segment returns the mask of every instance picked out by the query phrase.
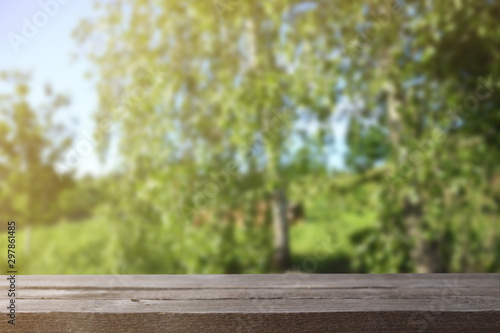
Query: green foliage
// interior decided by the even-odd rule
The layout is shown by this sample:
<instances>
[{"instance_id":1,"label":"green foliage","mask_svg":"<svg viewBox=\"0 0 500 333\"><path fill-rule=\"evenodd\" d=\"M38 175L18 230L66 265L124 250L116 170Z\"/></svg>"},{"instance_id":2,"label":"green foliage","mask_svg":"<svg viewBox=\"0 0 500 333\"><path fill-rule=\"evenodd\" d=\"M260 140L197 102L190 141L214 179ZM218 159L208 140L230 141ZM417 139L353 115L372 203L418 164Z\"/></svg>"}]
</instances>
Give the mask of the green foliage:
<instances>
[{"instance_id":1,"label":"green foliage","mask_svg":"<svg viewBox=\"0 0 500 333\"><path fill-rule=\"evenodd\" d=\"M60 193L57 200L58 206L59 218L62 219L72 221L77 221L90 218L91 216L95 215L95 210L104 202L108 201L111 196L113 178L111 177L95 178L90 176L86 176L74 181L75 185L66 189Z\"/></svg>"},{"instance_id":2,"label":"green foliage","mask_svg":"<svg viewBox=\"0 0 500 333\"><path fill-rule=\"evenodd\" d=\"M2 184L0 191L0 199L3 220L15 220L25 225L44 224L54 223L62 216L58 202L59 194L73 185L71 178L62 183L52 165L61 158L65 149L71 144L71 140L61 135L62 127L53 121L54 112L68 103L67 97L60 95L48 96L48 104L37 108L37 112L28 102L27 97L29 90L28 83L29 77L20 73L2 73L1 80L14 87L13 92L1 97L0 103L0 180ZM56 134L60 139L57 143L51 138Z\"/></svg>"},{"instance_id":3,"label":"green foliage","mask_svg":"<svg viewBox=\"0 0 500 333\"><path fill-rule=\"evenodd\" d=\"M20 224L16 236L16 262L19 274L189 274L195 273L218 274L243 273L264 273L270 270L267 246L268 240L261 237L270 233L261 230L226 228L205 226L198 228L186 228L179 232L163 226L149 226L148 233L136 234L137 226L125 232L116 229L118 225L102 218L95 218L77 222L62 222L55 226L47 227L31 227ZM0 236L0 248L6 248L8 235L3 232ZM1 261L0 269L7 270L6 261Z\"/></svg>"},{"instance_id":4,"label":"green foliage","mask_svg":"<svg viewBox=\"0 0 500 333\"><path fill-rule=\"evenodd\" d=\"M346 84L362 96L371 109L384 108L386 113L381 128L389 133L385 140L391 147L391 154L387 156L388 182L380 197L379 226L354 238L353 242L366 242L364 250L364 265L378 272L397 271L466 271L488 270L495 256L480 256L493 249L497 236L487 237L483 243L477 241L481 229L498 236L498 226L491 225L491 216L499 216L499 205L491 206L497 196L492 193L492 183L500 173L498 168L500 135L498 106L500 102L497 81L500 76L496 51L499 45L500 30L493 28L500 7L498 3L485 1L457 1L450 5L443 2L421 2L405 3L406 11L397 16L378 33L371 43L367 43L357 57L351 59L349 70L366 83L360 87L353 79ZM351 127L352 133L359 133L354 122ZM491 86L484 82L491 76L493 81ZM367 68L367 61L371 62L376 69Z\"/></svg>"},{"instance_id":5,"label":"green foliage","mask_svg":"<svg viewBox=\"0 0 500 333\"><path fill-rule=\"evenodd\" d=\"M267 193L277 188L287 188L297 175L284 160L293 160L293 153L287 148L293 138L297 107L303 104L309 108L307 112L321 120L327 119L331 112L331 93L323 90L335 80L325 78L310 87L306 87L305 77L322 70L322 64L314 61L301 62L300 75L287 75L287 68L294 59L294 49L303 43L305 53L301 57L313 59L312 50L307 51L308 44L290 32L285 39L279 38L281 14L291 11L292 2L270 4L242 2L221 21L210 1L166 1L159 3L118 1L104 9L94 20L110 31L104 47L90 55L99 68L100 78L99 90L101 106L97 116L97 122L112 120L118 124L121 150L124 160L122 181L118 183L118 211L109 210L109 219L115 223L123 239L127 255L142 256L136 249L149 237L151 228L164 228L160 238L154 241L164 243L163 251L173 251L175 259L183 255L177 243L180 236L186 243L199 232L191 226L198 215L209 214L210 222L203 226L203 233L217 246L205 248L195 261L184 262L184 266L171 266L181 270L197 271L210 267L234 267L233 259L223 259L234 245L232 226L222 224L219 217L238 209L255 217L250 204L264 199ZM304 13L299 20L287 22L286 26L295 30L305 37L318 32L321 27L315 24L315 14ZM84 22L74 34L80 41L90 43L97 32L91 28L95 23ZM252 244L264 244L262 251L268 253L272 245L268 231L249 229L257 235ZM316 106L317 97L325 94L329 96ZM123 47L141 51L122 53ZM285 57L287 64L281 64L276 57Z\"/></svg>"},{"instance_id":6,"label":"green foliage","mask_svg":"<svg viewBox=\"0 0 500 333\"><path fill-rule=\"evenodd\" d=\"M100 70L101 109L97 119L112 119L119 124L122 152L127 161L120 186L123 232L135 228L130 244L143 241L149 225L164 225L172 234L185 232L197 215L209 212L218 216L255 200L274 188L293 188L299 175L318 172L325 179L328 173L313 164L323 160L325 138L332 134L322 125L317 140L288 123L282 126L260 147L253 142L269 128L276 108L287 109L305 118L328 122L340 95L362 102L364 112L352 115L349 124L347 165L361 177L351 185L358 186L365 181L378 181L379 205L372 207L378 214L378 223L369 230L353 236L366 260L358 265L364 269L379 271L423 271L486 268L470 255L472 239L478 235L468 218L479 222L498 215L498 208L490 205L496 200L489 185L498 172L499 115L494 111L500 95L491 96L472 111L451 116L444 113L457 102L467 103L467 94L475 94L479 75L498 77L496 13L500 10L498 3L468 0L448 4L443 2L385 1L331 3L318 0L313 8L300 10L298 1L260 2L241 2L215 9L216 15L206 15L213 10L211 2L194 1L132 2L121 1L108 5L95 20L110 31L106 46L91 54ZM114 112L116 101L137 88L142 92L119 113ZM74 34L83 42L89 42L96 33L88 21ZM369 172L378 164L386 164L387 184ZM287 148L294 136L300 136L306 147L294 153ZM231 232L209 224L222 243ZM473 141L484 155L480 156L466 145ZM145 79L143 68L159 72ZM225 173L231 162L237 165L234 174ZM223 186L211 179L214 174L225 179ZM123 52L124 48L140 52Z\"/></svg>"},{"instance_id":7,"label":"green foliage","mask_svg":"<svg viewBox=\"0 0 500 333\"><path fill-rule=\"evenodd\" d=\"M445 1L289 1L116 1L97 6L96 16L83 22L73 35L79 42L92 44L88 55L98 70L99 109L96 114L96 134L104 138L100 151L105 154L112 138L118 139L122 162L114 174L105 177L58 183L51 165L70 142L53 142L46 136L53 123L42 122L25 100L30 91L25 78L3 76L15 83L12 98L2 101L0 175L7 186L0 193L5 213L29 224L65 219L82 222L32 230L38 259L25 258L26 271L36 273L260 273L270 271L272 233L269 218L256 208L274 189L285 189L290 200L305 202L307 221L290 229L293 267L302 271L314 258L317 272L498 272L500 268L500 149L500 91L498 2L473 0ZM347 127L346 172L331 171L327 166L335 135L332 124L334 112L344 99L353 101L344 123ZM328 243L328 256L318 259L317 241ZM56 96L48 109L53 111L67 100ZM44 247L42 237L58 239ZM256 224L259 214L266 216L262 225ZM315 131L305 125L317 123Z\"/></svg>"}]
</instances>

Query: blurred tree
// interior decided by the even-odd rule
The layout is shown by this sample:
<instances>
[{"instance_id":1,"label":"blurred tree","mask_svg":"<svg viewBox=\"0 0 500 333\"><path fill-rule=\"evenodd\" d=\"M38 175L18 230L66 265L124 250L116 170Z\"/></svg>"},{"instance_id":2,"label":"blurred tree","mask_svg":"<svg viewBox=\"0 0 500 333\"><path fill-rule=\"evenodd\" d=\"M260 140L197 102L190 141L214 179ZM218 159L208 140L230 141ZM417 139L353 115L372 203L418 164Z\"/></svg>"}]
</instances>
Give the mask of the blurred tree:
<instances>
[{"instance_id":1,"label":"blurred tree","mask_svg":"<svg viewBox=\"0 0 500 333\"><path fill-rule=\"evenodd\" d=\"M359 19L356 25L364 27L363 42L354 43L352 55L343 72L348 78L345 93L361 96L367 108L375 113L382 108L383 114L379 132L387 133L385 141L390 145L390 153L387 157L386 185L380 196L380 227L367 233L365 239L355 235L355 241L365 243L364 252L360 253L368 270L379 272L401 271L432 272L488 270L495 260L494 249L498 240L498 223L493 222L499 215L498 190L493 187L493 180L499 175L500 115L498 111L500 96L498 92L500 31L498 27L499 3L494 1L469 1L463 0L450 3L435 1L399 1L390 13L391 3L383 1L371 1L365 8L358 7ZM359 131L354 121L350 126L353 133ZM367 141L379 141L381 137L377 136ZM475 242L480 237L484 237L482 242Z\"/></svg>"},{"instance_id":2,"label":"blurred tree","mask_svg":"<svg viewBox=\"0 0 500 333\"><path fill-rule=\"evenodd\" d=\"M473 108L466 96L476 93L479 76L498 78L498 17L500 4L490 1L460 0L452 3L432 1L351 1L347 2L315 1L242 1L226 3L207 1L153 1L138 0L96 4L98 15L82 23L74 37L91 45L89 55L98 65L100 77L99 90L101 105L97 118L99 131L108 133L110 121L119 124L114 134L119 138L124 161L121 172L124 181L118 184L121 197L115 218L128 236L122 245L131 254L150 239L147 230L152 226L163 226L165 233L157 236L156 241L170 237L170 247L178 259L188 250L177 243L175 235L188 235L190 228L180 223L206 211L216 211L213 216L216 222L222 211L244 206L269 192L275 192L275 227L286 226L286 214L282 214L287 188L298 176L288 162L311 154L289 149L295 138L305 134L293 124L315 118L320 124L316 140L305 139L309 151L328 154L318 148L332 141L330 121L334 107L343 95L363 102L363 112L350 120L348 167L365 175L368 169L385 162L389 181L380 194L379 227L357 241L366 242L363 265L370 271L414 271L473 270L484 257L472 256L494 246L494 241L472 249L470 238L480 236L480 227L498 215L498 193L491 189L492 179L498 176L499 115L495 110L500 98L495 84L483 84L479 94L486 97ZM172 262L169 268L216 264L230 265L235 260L226 253L233 238L231 229L227 228L223 239L215 232L219 246L199 255L196 263ZM456 121L445 111L458 102L471 109ZM370 173L362 179L375 179ZM486 261L491 262L495 256L487 256ZM211 257L210 263L201 259Z\"/></svg>"},{"instance_id":3,"label":"blurred tree","mask_svg":"<svg viewBox=\"0 0 500 333\"><path fill-rule=\"evenodd\" d=\"M111 119L119 123L119 135L123 154L128 162L124 165L130 196L140 197L141 212L149 206L148 215L140 215L150 223L179 223L178 211L189 220L194 215L206 209L224 210L247 205L247 201L257 201L267 193L274 193L275 218L275 231L286 227L286 214L281 211L285 208L287 187L296 175L282 172L293 154L289 149L298 108L303 107L302 114L307 117L314 116L322 123L329 118L335 98L333 89L336 79L331 73L332 61L328 60L332 45L322 33L330 23L325 13L310 8L297 1L263 2L239 2L223 8L211 1L118 1L102 5L96 19L85 21L75 33L76 38L93 44L91 56L99 66L101 81L99 85L102 106L97 121ZM329 128L320 128L320 136L327 136ZM104 43L98 38L106 31L107 37ZM337 17L333 7L329 6L328 13Z\"/></svg>"},{"instance_id":4,"label":"blurred tree","mask_svg":"<svg viewBox=\"0 0 500 333\"><path fill-rule=\"evenodd\" d=\"M29 93L28 81L29 77L21 72L0 73L0 79L14 87L14 92L0 96L0 175L2 186L0 192L1 209L5 220L16 220L21 225L32 225L54 223L61 215L59 200L60 193L73 185L71 178L61 183L52 165L61 158L64 151L70 146L71 142L69 138L62 139L57 142L52 137L61 137L62 127L54 123L53 116L57 109L68 104L68 99L62 95L52 95L49 88L46 93L52 98L49 103L38 108L36 113L26 99Z\"/></svg>"},{"instance_id":5,"label":"blurred tree","mask_svg":"<svg viewBox=\"0 0 500 333\"><path fill-rule=\"evenodd\" d=\"M102 203L112 196L112 190L110 190L110 184L114 179L111 177L105 177L95 178L89 175L85 176L74 181L74 186L72 186L63 191L60 196L59 212L61 217L71 221L77 221L90 218L95 213L94 210Z\"/></svg>"}]
</instances>

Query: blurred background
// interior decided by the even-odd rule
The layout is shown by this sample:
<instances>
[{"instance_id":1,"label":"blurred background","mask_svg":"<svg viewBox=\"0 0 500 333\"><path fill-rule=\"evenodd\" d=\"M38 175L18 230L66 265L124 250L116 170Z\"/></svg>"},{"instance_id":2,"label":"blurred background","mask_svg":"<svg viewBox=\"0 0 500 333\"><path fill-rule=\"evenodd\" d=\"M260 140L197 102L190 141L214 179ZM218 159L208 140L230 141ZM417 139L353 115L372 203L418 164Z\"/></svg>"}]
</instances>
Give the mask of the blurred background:
<instances>
[{"instance_id":1,"label":"blurred background","mask_svg":"<svg viewBox=\"0 0 500 333\"><path fill-rule=\"evenodd\" d=\"M418 1L344 1L156 0L116 1L50 0L15 2L0 0L0 203L1 221L0 248L7 248L7 220L17 222L17 267L19 274L132 274L308 272L313 273L500 272L500 2L492 0ZM7 271L7 260L0 261L0 269Z\"/></svg>"}]
</instances>

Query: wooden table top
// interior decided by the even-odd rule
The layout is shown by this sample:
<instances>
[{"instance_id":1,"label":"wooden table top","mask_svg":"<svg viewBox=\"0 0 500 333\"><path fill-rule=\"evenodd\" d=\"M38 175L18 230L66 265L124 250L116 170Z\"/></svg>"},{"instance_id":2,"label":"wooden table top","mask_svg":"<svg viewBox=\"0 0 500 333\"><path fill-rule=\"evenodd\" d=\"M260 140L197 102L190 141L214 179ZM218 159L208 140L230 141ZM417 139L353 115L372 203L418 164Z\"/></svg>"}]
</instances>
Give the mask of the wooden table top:
<instances>
[{"instance_id":1,"label":"wooden table top","mask_svg":"<svg viewBox=\"0 0 500 333\"><path fill-rule=\"evenodd\" d=\"M16 276L16 325L9 324L8 276L2 276L4 291L0 292L0 332L251 332L496 332L500 332L500 274L382 274L378 275L350 274L278 274L272 275L106 275Z\"/></svg>"}]
</instances>

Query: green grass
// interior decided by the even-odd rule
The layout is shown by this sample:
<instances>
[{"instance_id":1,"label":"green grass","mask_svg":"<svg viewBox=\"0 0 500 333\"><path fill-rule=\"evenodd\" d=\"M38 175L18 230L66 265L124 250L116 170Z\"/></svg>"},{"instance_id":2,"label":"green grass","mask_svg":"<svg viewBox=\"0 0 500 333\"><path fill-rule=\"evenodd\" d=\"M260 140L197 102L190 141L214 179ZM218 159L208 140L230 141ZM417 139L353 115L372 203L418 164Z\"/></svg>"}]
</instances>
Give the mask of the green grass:
<instances>
[{"instance_id":1,"label":"green grass","mask_svg":"<svg viewBox=\"0 0 500 333\"><path fill-rule=\"evenodd\" d=\"M107 274L114 273L116 269L112 259L115 253L113 246L115 241L105 220L93 219L84 222L72 223L61 223L48 227L37 227L27 228L18 223L16 233L16 268L19 274ZM7 234L3 233L0 237L0 248L7 249ZM2 263L2 271L6 271L6 263Z\"/></svg>"},{"instance_id":2,"label":"green grass","mask_svg":"<svg viewBox=\"0 0 500 333\"><path fill-rule=\"evenodd\" d=\"M351 235L361 230L375 225L376 217L375 200L378 187L370 182L346 193L339 192L338 188L344 185L345 179L341 177L333 182L324 184L321 189L308 196L305 201L306 211L306 220L291 227L290 232L290 248L294 270L316 273L337 273L354 271L351 264L355 249L350 239ZM294 194L301 196L301 189ZM348 183L353 181L348 178Z\"/></svg>"},{"instance_id":3,"label":"green grass","mask_svg":"<svg viewBox=\"0 0 500 333\"><path fill-rule=\"evenodd\" d=\"M325 219L321 221L314 220L301 223L291 227L290 232L290 249L295 270L314 273L339 272L351 272L350 257L354 250L353 245L350 241L350 236L355 232L374 224L375 216L373 213L366 212L361 214L345 213L340 215L334 219Z\"/></svg>"},{"instance_id":4,"label":"green grass","mask_svg":"<svg viewBox=\"0 0 500 333\"><path fill-rule=\"evenodd\" d=\"M225 272L221 269L199 263L204 261L213 265L223 265L217 256L219 244L217 238L223 236L206 230L193 228L184 238L174 238L173 243L164 240L165 230L149 228L146 244L128 253L136 258L124 258L123 244L112 224L101 218L92 218L81 222L64 222L51 226L41 226L28 228L18 223L16 235L16 268L19 274L110 274L133 273L162 273L167 269L163 257L176 256L187 265L186 271L179 272L167 271L169 273L192 273ZM319 193L306 202L306 220L290 227L290 250L295 271L316 273L331 272L352 272L351 259L355 250L349 239L353 233L374 224L375 214L368 206L355 210L338 204L342 199L332 198L338 205L332 206L326 193ZM251 231L235 228L234 233L234 245L224 249L222 255L228 255L226 262L234 261L239 270L246 273L265 273L265 263L270 252L264 249L271 248L272 237L262 238L257 235L266 229L256 229ZM0 235L0 249L7 249L7 234ZM7 269L6 260L2 261L0 268L4 273ZM182 249L174 252L172 246ZM142 271L147 267L152 271Z\"/></svg>"}]
</instances>

